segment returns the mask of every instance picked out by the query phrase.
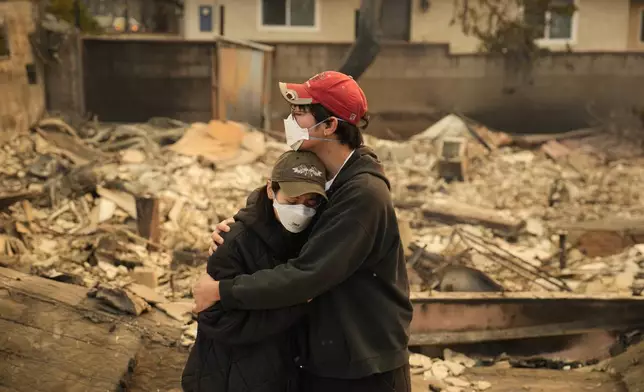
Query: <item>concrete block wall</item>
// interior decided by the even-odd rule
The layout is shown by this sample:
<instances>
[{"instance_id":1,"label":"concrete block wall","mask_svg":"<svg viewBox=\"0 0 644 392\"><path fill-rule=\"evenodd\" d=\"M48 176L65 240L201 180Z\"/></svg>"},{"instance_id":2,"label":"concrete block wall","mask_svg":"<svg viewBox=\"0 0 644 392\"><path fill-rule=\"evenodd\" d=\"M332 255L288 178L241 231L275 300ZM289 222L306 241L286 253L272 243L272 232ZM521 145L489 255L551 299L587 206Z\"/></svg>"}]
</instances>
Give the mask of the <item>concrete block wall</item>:
<instances>
[{"instance_id":1,"label":"concrete block wall","mask_svg":"<svg viewBox=\"0 0 644 392\"><path fill-rule=\"evenodd\" d=\"M29 40L29 34L35 30L37 14L36 2L28 1L6 1L0 3L0 20L5 24L8 35L10 52L8 56L0 57L0 132L5 134L17 131L27 130L42 114L45 108L44 80L42 67L35 55ZM27 64L34 64L36 69L36 84L29 84L27 76Z\"/></svg>"},{"instance_id":2,"label":"concrete block wall","mask_svg":"<svg viewBox=\"0 0 644 392\"><path fill-rule=\"evenodd\" d=\"M528 72L518 72L502 58L480 54L454 55L449 53L447 45L407 44L387 44L360 81L369 101L369 110L376 115L370 127L376 134L383 134L387 128L404 136L421 131L432 122L431 116L411 123L405 120L389 121L377 114L406 113L434 113L438 111L459 111L498 129L520 132L542 132L566 130L586 126L588 117L588 106L603 113L614 108L644 107L644 53L557 53L541 57ZM274 87L278 81L301 82L318 72L339 67L350 46L345 44L275 44ZM280 130L279 120L287 113L288 108L284 103L277 88L273 92L273 126Z\"/></svg>"}]
</instances>

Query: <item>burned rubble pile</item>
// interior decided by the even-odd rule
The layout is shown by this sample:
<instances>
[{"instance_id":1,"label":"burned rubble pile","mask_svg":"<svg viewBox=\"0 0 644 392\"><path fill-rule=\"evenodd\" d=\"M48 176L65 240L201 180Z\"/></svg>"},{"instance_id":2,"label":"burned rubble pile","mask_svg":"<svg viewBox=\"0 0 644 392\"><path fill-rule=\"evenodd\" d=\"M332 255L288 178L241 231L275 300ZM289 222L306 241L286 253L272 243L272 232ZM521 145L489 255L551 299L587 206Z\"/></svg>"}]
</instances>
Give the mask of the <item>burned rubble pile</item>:
<instances>
[{"instance_id":1,"label":"burned rubble pile","mask_svg":"<svg viewBox=\"0 0 644 392\"><path fill-rule=\"evenodd\" d=\"M382 160L390 177L403 235L408 243L408 262L418 274L412 282L416 291L434 288L442 270L454 265L464 265L484 272L507 291L570 291L582 293L613 292L630 292L638 294L644 286L644 235L644 205L641 199L644 189L643 146L597 129L586 129L562 134L513 136L494 131L451 114L411 140L400 142L368 138L367 144L372 146Z\"/></svg>"},{"instance_id":2,"label":"burned rubble pile","mask_svg":"<svg viewBox=\"0 0 644 392\"><path fill-rule=\"evenodd\" d=\"M249 193L262 184L274 161L285 149L282 143L266 140L263 134L238 123L220 122L185 124L170 119L154 119L144 124L117 125L86 122L74 127L57 118L45 118L29 133L20 134L3 142L0 152L0 265L57 280L93 288L93 295L123 312L138 315L153 305L174 318L189 321L192 306L190 290L206 259L210 233L217 222L232 215L244 204ZM194 335L194 331L189 329L186 336Z\"/></svg>"},{"instance_id":3,"label":"burned rubble pile","mask_svg":"<svg viewBox=\"0 0 644 392\"><path fill-rule=\"evenodd\" d=\"M3 141L0 156L0 265L60 281L90 287L90 294L122 312L137 316L153 307L186 324L181 344L190 347L196 335L196 323L192 321L190 289L206 262L209 235L217 222L236 213L252 190L264 183L276 158L287 149L282 141L233 121L187 124L159 117L142 124L109 124L92 121L67 121L51 116L40 121L31 131ZM407 141L382 140L366 135L365 142L376 151L390 178L401 234L406 247L413 291L569 291L581 293L618 292L640 294L644 286L644 234L644 177L642 147L593 128L563 134L514 136L495 131L452 114ZM414 372L436 382L435 390L487 390L489 383L468 381L459 376L473 361L453 353L440 360L415 354L410 361ZM478 288L445 285L446 272L456 266L482 274L488 281Z\"/></svg>"}]
</instances>

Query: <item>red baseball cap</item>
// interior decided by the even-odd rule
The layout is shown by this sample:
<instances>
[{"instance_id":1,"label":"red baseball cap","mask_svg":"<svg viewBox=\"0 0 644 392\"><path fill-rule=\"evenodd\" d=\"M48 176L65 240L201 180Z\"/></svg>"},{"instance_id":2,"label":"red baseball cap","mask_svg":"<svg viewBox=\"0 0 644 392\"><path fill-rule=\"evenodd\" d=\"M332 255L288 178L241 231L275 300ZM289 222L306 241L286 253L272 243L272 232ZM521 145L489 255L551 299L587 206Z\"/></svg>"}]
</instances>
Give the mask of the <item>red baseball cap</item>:
<instances>
[{"instance_id":1,"label":"red baseball cap","mask_svg":"<svg viewBox=\"0 0 644 392\"><path fill-rule=\"evenodd\" d=\"M367 101L363 91L357 83L351 76L335 71L325 71L314 76L306 82L302 84L288 83L279 83L280 90L284 98L293 105L301 105L320 104L341 119L355 125L357 125L367 112Z\"/></svg>"}]
</instances>

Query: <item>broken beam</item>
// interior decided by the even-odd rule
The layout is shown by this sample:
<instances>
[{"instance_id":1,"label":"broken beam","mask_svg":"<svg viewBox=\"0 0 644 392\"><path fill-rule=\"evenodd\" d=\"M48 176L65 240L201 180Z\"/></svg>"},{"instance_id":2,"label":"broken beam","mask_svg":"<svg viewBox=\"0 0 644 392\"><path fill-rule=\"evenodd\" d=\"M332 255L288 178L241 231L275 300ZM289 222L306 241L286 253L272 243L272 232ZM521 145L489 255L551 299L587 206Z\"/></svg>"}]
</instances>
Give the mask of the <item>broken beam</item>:
<instances>
[{"instance_id":1,"label":"broken beam","mask_svg":"<svg viewBox=\"0 0 644 392\"><path fill-rule=\"evenodd\" d=\"M427 201L423 207L423 213L425 218L438 220L448 224L455 223L459 223L478 224L510 234L515 234L523 227L524 222L519 219L502 216L498 211L474 206L464 203L443 199L435 199Z\"/></svg>"},{"instance_id":2,"label":"broken beam","mask_svg":"<svg viewBox=\"0 0 644 392\"><path fill-rule=\"evenodd\" d=\"M181 335L181 323L171 319L161 312L153 310L137 318L124 315L105 312L98 300L87 297L87 288L29 275L5 268L0 268L0 348L3 358L0 362L0 390L53 392L64 391L126 390L130 391L171 390L178 388L182 367L187 357L187 352L175 346Z\"/></svg>"},{"instance_id":3,"label":"broken beam","mask_svg":"<svg viewBox=\"0 0 644 392\"><path fill-rule=\"evenodd\" d=\"M42 196L42 192L28 191L19 191L21 192L16 192L4 194L0 194L0 209L6 208L19 201L33 199Z\"/></svg>"},{"instance_id":4,"label":"broken beam","mask_svg":"<svg viewBox=\"0 0 644 392\"><path fill-rule=\"evenodd\" d=\"M636 219L611 218L609 219L570 223L558 225L558 229L562 232L566 233L569 243L586 255L590 257L596 257L609 256L621 252L626 248L635 244L644 243L644 219Z\"/></svg>"},{"instance_id":5,"label":"broken beam","mask_svg":"<svg viewBox=\"0 0 644 392\"><path fill-rule=\"evenodd\" d=\"M520 147L528 148L552 141L556 141L575 138L579 138L596 135L599 132L595 129L590 128L588 129L582 129L560 133L537 134L517 136L516 135L512 137L512 144L516 145Z\"/></svg>"},{"instance_id":6,"label":"broken beam","mask_svg":"<svg viewBox=\"0 0 644 392\"><path fill-rule=\"evenodd\" d=\"M621 295L602 294L593 296L558 292L529 293L447 293L417 294L412 297L414 312L411 327L410 345L427 345L468 343L541 337L563 336L602 330L612 331L632 327L644 326L644 298Z\"/></svg>"},{"instance_id":7,"label":"broken beam","mask_svg":"<svg viewBox=\"0 0 644 392\"><path fill-rule=\"evenodd\" d=\"M509 328L496 330L472 331L459 331L449 332L412 334L410 340L409 346L461 344L476 343L490 341L498 341L533 338L561 336L583 334L600 330L611 331L616 331L632 329L644 326L644 320L626 321L622 323L616 323L610 320L597 320L589 319L573 322L548 324L524 327Z\"/></svg>"},{"instance_id":8,"label":"broken beam","mask_svg":"<svg viewBox=\"0 0 644 392\"><path fill-rule=\"evenodd\" d=\"M141 196L136 197L136 204L137 226L139 235L143 238L155 244L160 243L160 229L159 206L159 200L153 197ZM147 248L151 248L149 244Z\"/></svg>"}]
</instances>

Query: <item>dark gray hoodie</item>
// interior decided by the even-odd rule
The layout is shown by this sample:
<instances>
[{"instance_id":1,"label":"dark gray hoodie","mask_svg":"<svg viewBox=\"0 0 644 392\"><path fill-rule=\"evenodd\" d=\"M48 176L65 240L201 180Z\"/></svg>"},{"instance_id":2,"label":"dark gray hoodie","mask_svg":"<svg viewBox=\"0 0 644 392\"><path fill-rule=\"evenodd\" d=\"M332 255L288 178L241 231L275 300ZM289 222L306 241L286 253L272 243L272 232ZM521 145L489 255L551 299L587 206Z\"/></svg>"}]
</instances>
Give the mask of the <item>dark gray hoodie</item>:
<instances>
[{"instance_id":1,"label":"dark gray hoodie","mask_svg":"<svg viewBox=\"0 0 644 392\"><path fill-rule=\"evenodd\" d=\"M227 309L272 309L301 304L313 298L308 308L308 324L301 349L303 353L300 364L309 372L324 377L355 379L396 369L408 363L407 347L412 313L404 256L388 181L374 153L369 148L359 148L341 170L327 194L329 201L318 214L308 241L303 247L299 256L270 270L264 270L222 281L220 286L222 306Z\"/></svg>"}]
</instances>

